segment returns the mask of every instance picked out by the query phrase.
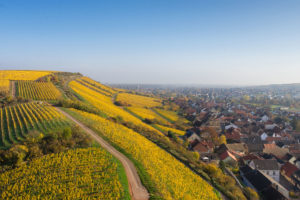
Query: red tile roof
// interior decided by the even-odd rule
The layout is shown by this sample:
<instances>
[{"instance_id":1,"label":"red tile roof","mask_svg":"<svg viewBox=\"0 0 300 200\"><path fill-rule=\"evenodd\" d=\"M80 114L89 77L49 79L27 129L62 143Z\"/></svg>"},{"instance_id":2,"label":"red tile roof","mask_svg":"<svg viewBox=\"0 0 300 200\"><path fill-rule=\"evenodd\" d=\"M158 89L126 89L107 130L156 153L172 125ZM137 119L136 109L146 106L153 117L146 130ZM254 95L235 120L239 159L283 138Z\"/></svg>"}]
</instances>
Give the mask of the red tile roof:
<instances>
[{"instance_id":1,"label":"red tile roof","mask_svg":"<svg viewBox=\"0 0 300 200\"><path fill-rule=\"evenodd\" d=\"M219 156L221 160L223 160L227 158L227 157L231 157L233 160L237 161L237 160L234 155L233 155L228 151L223 152L220 156Z\"/></svg>"},{"instance_id":2,"label":"red tile roof","mask_svg":"<svg viewBox=\"0 0 300 200\"><path fill-rule=\"evenodd\" d=\"M293 173L297 171L298 169L296 166L288 162L287 162L282 166L281 171L283 171L286 176L291 177Z\"/></svg>"}]
</instances>

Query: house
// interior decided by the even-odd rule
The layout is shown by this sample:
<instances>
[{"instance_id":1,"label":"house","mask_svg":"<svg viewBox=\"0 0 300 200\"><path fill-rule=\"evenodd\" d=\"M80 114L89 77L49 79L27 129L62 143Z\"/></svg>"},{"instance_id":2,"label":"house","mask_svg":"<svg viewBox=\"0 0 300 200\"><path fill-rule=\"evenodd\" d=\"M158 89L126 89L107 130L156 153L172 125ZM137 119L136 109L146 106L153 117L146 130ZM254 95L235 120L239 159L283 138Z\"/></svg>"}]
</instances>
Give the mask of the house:
<instances>
[{"instance_id":1,"label":"house","mask_svg":"<svg viewBox=\"0 0 300 200\"><path fill-rule=\"evenodd\" d=\"M252 188L254 189L264 197L264 199L269 200L285 200L289 199L289 192L279 184L273 181L267 177L261 172L259 170L253 169L247 165L244 166L240 168L240 173L243 181L247 186Z\"/></svg>"},{"instance_id":2,"label":"house","mask_svg":"<svg viewBox=\"0 0 300 200\"><path fill-rule=\"evenodd\" d=\"M264 153L273 155L279 159L280 159L284 158L287 153L289 153L289 150L285 148L281 148L276 145L277 144L271 143L273 144L264 144L264 149L263 151Z\"/></svg>"},{"instance_id":3,"label":"house","mask_svg":"<svg viewBox=\"0 0 300 200\"><path fill-rule=\"evenodd\" d=\"M232 144L227 144L225 145L229 151L234 152L241 153L239 154L244 154L248 153L248 149L246 144L242 143L236 143Z\"/></svg>"},{"instance_id":4,"label":"house","mask_svg":"<svg viewBox=\"0 0 300 200\"><path fill-rule=\"evenodd\" d=\"M222 161L227 164L231 164L239 162L238 161L235 156L228 151L226 151L219 156L221 161Z\"/></svg>"},{"instance_id":5,"label":"house","mask_svg":"<svg viewBox=\"0 0 300 200\"><path fill-rule=\"evenodd\" d=\"M196 140L201 141L201 139L199 135L194 132L191 132L186 134L186 139L187 137L188 142L191 142Z\"/></svg>"},{"instance_id":6,"label":"house","mask_svg":"<svg viewBox=\"0 0 300 200\"><path fill-rule=\"evenodd\" d=\"M264 146L263 144L247 144L247 148L249 153L256 153L263 152Z\"/></svg>"},{"instance_id":7,"label":"house","mask_svg":"<svg viewBox=\"0 0 300 200\"><path fill-rule=\"evenodd\" d=\"M256 159L258 160L252 160L249 164L249 166L253 169L259 170L265 174L271 177L276 181L279 182L280 180L280 169L279 165L276 160L260 160Z\"/></svg>"},{"instance_id":8,"label":"house","mask_svg":"<svg viewBox=\"0 0 300 200\"><path fill-rule=\"evenodd\" d=\"M285 177L287 180L293 184L295 184L294 180L292 179L292 175L297 171L299 170L296 166L288 162L286 162L281 168L281 175Z\"/></svg>"},{"instance_id":9,"label":"house","mask_svg":"<svg viewBox=\"0 0 300 200\"><path fill-rule=\"evenodd\" d=\"M299 191L300 189L300 170L297 171L293 173L291 178L295 186Z\"/></svg>"},{"instance_id":10,"label":"house","mask_svg":"<svg viewBox=\"0 0 300 200\"><path fill-rule=\"evenodd\" d=\"M262 141L265 141L267 139L268 135L264 132L264 133L260 135Z\"/></svg>"},{"instance_id":11,"label":"house","mask_svg":"<svg viewBox=\"0 0 300 200\"><path fill-rule=\"evenodd\" d=\"M199 153L200 153L200 155L204 153L211 153L213 150L213 144L210 142L202 141L198 141L195 145L195 142L192 147L193 151L195 151Z\"/></svg>"}]
</instances>

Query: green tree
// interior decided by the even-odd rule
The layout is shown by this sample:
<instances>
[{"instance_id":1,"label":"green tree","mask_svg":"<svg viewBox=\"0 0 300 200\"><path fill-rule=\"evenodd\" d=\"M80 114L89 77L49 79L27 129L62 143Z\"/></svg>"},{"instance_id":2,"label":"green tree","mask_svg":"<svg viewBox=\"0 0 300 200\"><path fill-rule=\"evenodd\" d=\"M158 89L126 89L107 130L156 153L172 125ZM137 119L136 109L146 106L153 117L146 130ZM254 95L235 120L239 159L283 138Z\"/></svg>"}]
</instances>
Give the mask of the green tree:
<instances>
[{"instance_id":1,"label":"green tree","mask_svg":"<svg viewBox=\"0 0 300 200\"><path fill-rule=\"evenodd\" d=\"M72 136L72 131L70 127L68 127L64 129L62 134L62 138L66 140L69 140Z\"/></svg>"}]
</instances>

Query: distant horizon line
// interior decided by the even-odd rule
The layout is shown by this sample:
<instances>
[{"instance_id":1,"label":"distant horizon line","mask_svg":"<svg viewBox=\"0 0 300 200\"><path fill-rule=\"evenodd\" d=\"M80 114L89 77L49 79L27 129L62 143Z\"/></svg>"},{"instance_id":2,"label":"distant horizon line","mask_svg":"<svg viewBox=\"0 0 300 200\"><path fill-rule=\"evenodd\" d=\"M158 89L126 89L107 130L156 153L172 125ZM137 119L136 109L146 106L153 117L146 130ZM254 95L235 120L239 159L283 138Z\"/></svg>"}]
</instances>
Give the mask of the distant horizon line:
<instances>
[{"instance_id":1,"label":"distant horizon line","mask_svg":"<svg viewBox=\"0 0 300 200\"><path fill-rule=\"evenodd\" d=\"M212 87L219 88L237 88L256 87L276 86L285 85L293 85L300 84L300 82L298 83L276 83L256 84L215 84L195 83L121 83L102 81L97 80L99 79L91 78L93 79L104 84L111 85L143 85L162 86L167 86L194 87L203 87L214 88ZM83 77L85 73L77 71L78 72L59 70L54 70L26 69L0 69L0 71L39 71L58 72L62 72L79 73L83 75ZM8 67L3 67L6 68Z\"/></svg>"}]
</instances>

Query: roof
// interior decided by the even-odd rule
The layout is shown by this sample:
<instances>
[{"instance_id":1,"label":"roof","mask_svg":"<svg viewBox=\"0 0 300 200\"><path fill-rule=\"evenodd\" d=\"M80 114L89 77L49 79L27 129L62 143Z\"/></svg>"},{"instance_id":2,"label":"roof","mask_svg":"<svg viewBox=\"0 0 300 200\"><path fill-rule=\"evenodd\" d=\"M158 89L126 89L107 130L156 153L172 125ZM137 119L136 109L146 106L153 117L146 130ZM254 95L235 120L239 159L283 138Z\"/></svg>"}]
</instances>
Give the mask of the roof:
<instances>
[{"instance_id":1,"label":"roof","mask_svg":"<svg viewBox=\"0 0 300 200\"><path fill-rule=\"evenodd\" d=\"M278 147L276 144L272 143L273 144L264 144L264 148L263 152L269 154L271 154L279 158L282 158L289 152L288 149Z\"/></svg>"},{"instance_id":2,"label":"roof","mask_svg":"<svg viewBox=\"0 0 300 200\"><path fill-rule=\"evenodd\" d=\"M282 166L281 171L282 171L284 172L286 176L291 177L293 173L299 170L296 166L288 162L287 162Z\"/></svg>"},{"instance_id":3,"label":"roof","mask_svg":"<svg viewBox=\"0 0 300 200\"><path fill-rule=\"evenodd\" d=\"M247 145L243 143L235 143L231 144L226 144L226 147L231 151L243 152L247 152Z\"/></svg>"},{"instance_id":4,"label":"roof","mask_svg":"<svg viewBox=\"0 0 300 200\"><path fill-rule=\"evenodd\" d=\"M256 190L260 192L264 197L265 199L272 200L284 200L286 199L282 194L272 187L272 182L266 177L260 171L251 169L248 165L247 165L240 168L241 173L243 173L244 177L254 186Z\"/></svg>"},{"instance_id":5,"label":"roof","mask_svg":"<svg viewBox=\"0 0 300 200\"><path fill-rule=\"evenodd\" d=\"M227 158L228 157L232 158L233 160L237 161L237 160L234 155L229 152L230 151L226 151L220 155L220 159L223 160Z\"/></svg>"},{"instance_id":6,"label":"roof","mask_svg":"<svg viewBox=\"0 0 300 200\"><path fill-rule=\"evenodd\" d=\"M248 151L251 152L262 152L264 148L263 144L247 144Z\"/></svg>"},{"instance_id":7,"label":"roof","mask_svg":"<svg viewBox=\"0 0 300 200\"><path fill-rule=\"evenodd\" d=\"M204 152L208 152L209 150L209 148L202 143L200 142L194 146L193 149L195 151L197 151L201 153Z\"/></svg>"},{"instance_id":8,"label":"roof","mask_svg":"<svg viewBox=\"0 0 300 200\"><path fill-rule=\"evenodd\" d=\"M259 159L251 161L254 163L255 169L262 170L278 170L280 169L278 164L276 160L257 160Z\"/></svg>"}]
</instances>

